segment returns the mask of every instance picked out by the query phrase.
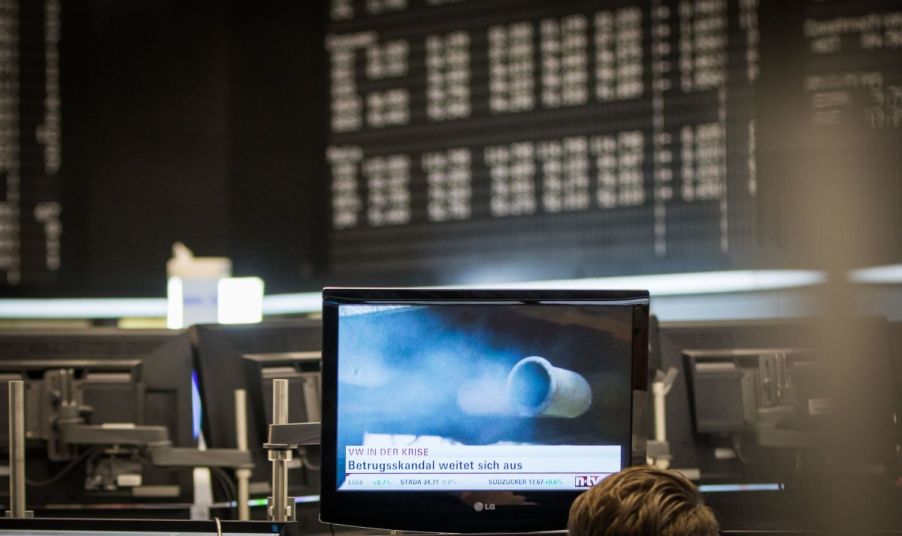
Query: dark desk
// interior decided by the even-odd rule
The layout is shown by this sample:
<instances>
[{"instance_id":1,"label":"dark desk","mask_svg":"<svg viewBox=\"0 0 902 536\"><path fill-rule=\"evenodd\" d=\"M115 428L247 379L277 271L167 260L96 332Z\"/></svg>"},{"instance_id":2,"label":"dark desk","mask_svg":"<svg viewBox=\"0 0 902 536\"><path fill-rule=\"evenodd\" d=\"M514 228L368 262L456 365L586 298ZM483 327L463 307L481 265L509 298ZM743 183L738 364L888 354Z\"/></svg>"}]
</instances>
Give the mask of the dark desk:
<instances>
[{"instance_id":1,"label":"dark desk","mask_svg":"<svg viewBox=\"0 0 902 536\"><path fill-rule=\"evenodd\" d=\"M879 492L865 493L858 489L840 490L831 494L822 489L808 490L753 491L705 493L705 501L715 512L723 531L774 531L767 534L782 534L786 531L828 531L854 524L854 533L863 533L882 531L902 531L902 489L883 490ZM736 532L735 534L754 534L754 532Z\"/></svg>"}]
</instances>

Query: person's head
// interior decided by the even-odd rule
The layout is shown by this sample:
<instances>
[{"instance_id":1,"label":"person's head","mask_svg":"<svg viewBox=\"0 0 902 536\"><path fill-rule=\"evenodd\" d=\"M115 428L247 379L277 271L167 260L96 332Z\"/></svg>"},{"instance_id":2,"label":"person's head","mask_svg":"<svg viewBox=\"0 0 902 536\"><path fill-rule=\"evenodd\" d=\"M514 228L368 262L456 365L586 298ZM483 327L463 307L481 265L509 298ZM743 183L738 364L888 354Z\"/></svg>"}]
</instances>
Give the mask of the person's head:
<instances>
[{"instance_id":1,"label":"person's head","mask_svg":"<svg viewBox=\"0 0 902 536\"><path fill-rule=\"evenodd\" d=\"M608 477L576 499L570 509L568 527L571 536L630 536L634 535L693 536L716 536L720 527L711 509L704 505L702 496L694 485L679 473L646 466L629 468Z\"/></svg>"}]
</instances>

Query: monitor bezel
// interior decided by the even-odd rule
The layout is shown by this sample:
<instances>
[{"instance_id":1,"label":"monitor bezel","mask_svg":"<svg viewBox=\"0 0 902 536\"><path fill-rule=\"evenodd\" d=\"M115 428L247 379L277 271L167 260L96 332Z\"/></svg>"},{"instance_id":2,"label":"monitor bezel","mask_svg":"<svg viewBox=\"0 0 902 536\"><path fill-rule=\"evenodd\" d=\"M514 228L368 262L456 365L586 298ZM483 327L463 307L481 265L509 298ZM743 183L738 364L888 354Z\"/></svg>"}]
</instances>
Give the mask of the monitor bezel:
<instances>
[{"instance_id":1,"label":"monitor bezel","mask_svg":"<svg viewBox=\"0 0 902 536\"><path fill-rule=\"evenodd\" d=\"M648 328L649 294L643 290L522 290L371 288L324 288L323 293L323 365L321 506L320 517L322 522L362 527L399 530L462 533L551 531L565 529L568 508L580 491L530 492L530 505L492 510L446 511L412 511L403 507L403 499L413 491L360 491L340 493L336 490L337 430L337 377L338 305L417 305L421 304L526 305L568 305L591 304L632 307L633 338L630 361L632 390L631 405L631 437L623 452L624 467L644 458L644 426L636 423L645 412L640 401L647 393L648 371ZM424 492L416 491L417 496L447 497L447 491Z\"/></svg>"}]
</instances>

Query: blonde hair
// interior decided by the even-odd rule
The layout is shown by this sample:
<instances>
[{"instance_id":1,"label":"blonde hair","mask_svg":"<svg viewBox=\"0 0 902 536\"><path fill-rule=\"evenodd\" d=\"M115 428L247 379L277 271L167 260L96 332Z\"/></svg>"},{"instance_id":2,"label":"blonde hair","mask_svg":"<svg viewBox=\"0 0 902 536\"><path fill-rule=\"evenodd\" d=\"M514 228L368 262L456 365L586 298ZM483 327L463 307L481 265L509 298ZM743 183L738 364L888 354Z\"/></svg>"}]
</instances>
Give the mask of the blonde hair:
<instances>
[{"instance_id":1,"label":"blonde hair","mask_svg":"<svg viewBox=\"0 0 902 536\"><path fill-rule=\"evenodd\" d=\"M712 510L704 504L702 496L695 486L681 474L646 466L629 468L608 477L576 499L570 509L568 527L571 536L616 536L649 535L675 536L679 535L698 536L714 536L718 534L719 526Z\"/></svg>"}]
</instances>

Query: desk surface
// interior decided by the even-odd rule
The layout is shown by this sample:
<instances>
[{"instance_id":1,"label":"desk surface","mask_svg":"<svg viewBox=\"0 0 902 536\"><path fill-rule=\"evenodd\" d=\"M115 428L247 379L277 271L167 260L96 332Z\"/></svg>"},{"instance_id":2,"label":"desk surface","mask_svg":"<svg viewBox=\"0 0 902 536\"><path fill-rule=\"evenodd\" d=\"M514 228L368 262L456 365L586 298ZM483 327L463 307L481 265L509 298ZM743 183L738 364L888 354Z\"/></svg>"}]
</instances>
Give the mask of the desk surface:
<instances>
[{"instance_id":1,"label":"desk surface","mask_svg":"<svg viewBox=\"0 0 902 536\"><path fill-rule=\"evenodd\" d=\"M48 519L44 518L22 519L14 519L0 518L0 535L7 536L19 535L38 536L62 536L67 534L109 536L196 536L221 534L223 536L258 536L262 535L283 536L298 536L297 525L293 523L276 523L265 521L216 521L108 519Z\"/></svg>"}]
</instances>

